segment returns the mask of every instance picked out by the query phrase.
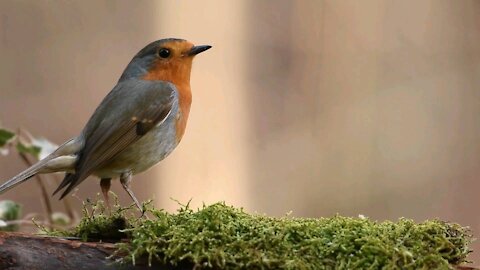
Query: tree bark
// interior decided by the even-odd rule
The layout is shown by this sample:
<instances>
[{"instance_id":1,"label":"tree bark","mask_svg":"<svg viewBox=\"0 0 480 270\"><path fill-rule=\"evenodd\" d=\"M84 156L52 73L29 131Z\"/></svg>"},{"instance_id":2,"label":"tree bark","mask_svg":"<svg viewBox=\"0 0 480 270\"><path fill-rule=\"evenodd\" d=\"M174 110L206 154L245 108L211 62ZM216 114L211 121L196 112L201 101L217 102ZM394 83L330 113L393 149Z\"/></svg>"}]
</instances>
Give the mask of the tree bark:
<instances>
[{"instance_id":1,"label":"tree bark","mask_svg":"<svg viewBox=\"0 0 480 270\"><path fill-rule=\"evenodd\" d=\"M147 260L137 260L135 266L131 264L120 264L115 262L115 258L108 258L115 250L115 245L111 243L89 242L85 242L54 237L49 237L20 233L0 232L0 269L11 270L18 270L22 269L29 270L48 270L52 269L57 270L89 270L93 269L100 270L107 270L120 269L124 270L161 269L168 269L172 270L177 269L194 269L193 265L189 264L174 267L163 265L157 262L153 263L152 268L148 267ZM479 268L464 266L457 266L456 270L480 270Z\"/></svg>"}]
</instances>

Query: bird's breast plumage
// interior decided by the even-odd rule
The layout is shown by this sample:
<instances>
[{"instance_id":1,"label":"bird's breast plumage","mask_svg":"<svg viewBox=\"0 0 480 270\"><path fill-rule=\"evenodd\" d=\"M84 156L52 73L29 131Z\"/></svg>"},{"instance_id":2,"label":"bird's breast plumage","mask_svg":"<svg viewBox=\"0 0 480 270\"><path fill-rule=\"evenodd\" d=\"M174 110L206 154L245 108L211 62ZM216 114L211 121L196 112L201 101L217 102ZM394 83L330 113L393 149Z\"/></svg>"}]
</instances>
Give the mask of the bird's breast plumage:
<instances>
[{"instance_id":1,"label":"bird's breast plumage","mask_svg":"<svg viewBox=\"0 0 480 270\"><path fill-rule=\"evenodd\" d=\"M177 116L175 122L176 135L175 137L178 144L183 136L185 132L189 114L192 100L191 90L189 84L182 84L177 85L178 97L178 108L179 108Z\"/></svg>"}]
</instances>

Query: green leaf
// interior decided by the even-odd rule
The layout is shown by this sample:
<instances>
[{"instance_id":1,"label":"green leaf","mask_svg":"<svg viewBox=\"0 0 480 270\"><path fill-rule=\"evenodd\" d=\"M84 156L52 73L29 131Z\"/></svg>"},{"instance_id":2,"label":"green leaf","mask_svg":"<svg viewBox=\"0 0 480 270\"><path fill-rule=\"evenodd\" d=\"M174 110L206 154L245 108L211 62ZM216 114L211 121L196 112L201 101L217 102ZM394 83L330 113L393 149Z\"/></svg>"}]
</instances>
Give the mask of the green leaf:
<instances>
[{"instance_id":1,"label":"green leaf","mask_svg":"<svg viewBox=\"0 0 480 270\"><path fill-rule=\"evenodd\" d=\"M58 145L55 144L44 138L40 137L38 138L33 138L32 141L32 145L37 147L41 150L37 158L39 159L43 159L44 158L53 152L58 148Z\"/></svg>"},{"instance_id":2,"label":"green leaf","mask_svg":"<svg viewBox=\"0 0 480 270\"><path fill-rule=\"evenodd\" d=\"M5 221L16 220L20 218L21 212L21 206L13 201L9 200L4 200L0 201L0 220L3 221L3 224L0 224L5 226L0 226L0 231L14 231L18 230L19 226L17 225L6 225Z\"/></svg>"},{"instance_id":3,"label":"green leaf","mask_svg":"<svg viewBox=\"0 0 480 270\"><path fill-rule=\"evenodd\" d=\"M15 137L15 133L11 131L6 129L0 128L0 147L2 147L12 139Z\"/></svg>"},{"instance_id":4,"label":"green leaf","mask_svg":"<svg viewBox=\"0 0 480 270\"><path fill-rule=\"evenodd\" d=\"M26 154L30 154L36 158L38 159L41 151L41 147L30 144L25 144L21 142L18 142L16 146L18 152L21 153Z\"/></svg>"}]
</instances>

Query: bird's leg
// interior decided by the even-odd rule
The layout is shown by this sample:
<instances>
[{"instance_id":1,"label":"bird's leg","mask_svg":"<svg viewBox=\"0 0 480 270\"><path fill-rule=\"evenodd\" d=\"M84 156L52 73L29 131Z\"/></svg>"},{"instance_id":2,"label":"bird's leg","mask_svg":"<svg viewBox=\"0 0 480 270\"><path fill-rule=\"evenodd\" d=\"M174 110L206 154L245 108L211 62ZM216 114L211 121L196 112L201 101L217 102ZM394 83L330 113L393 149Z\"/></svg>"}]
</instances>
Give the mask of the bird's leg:
<instances>
[{"instance_id":1,"label":"bird's leg","mask_svg":"<svg viewBox=\"0 0 480 270\"><path fill-rule=\"evenodd\" d=\"M142 213L142 217L144 213L144 210L142 206L139 202L135 196L133 192L130 188L130 184L132 177L132 173L130 172L125 172L127 173L122 173L120 176L120 181L124 189L129 195L139 209Z\"/></svg>"},{"instance_id":2,"label":"bird's leg","mask_svg":"<svg viewBox=\"0 0 480 270\"><path fill-rule=\"evenodd\" d=\"M109 201L109 192L111 185L111 178L102 178L100 182L100 184L105 203L109 211L110 213L111 211L111 207Z\"/></svg>"}]
</instances>

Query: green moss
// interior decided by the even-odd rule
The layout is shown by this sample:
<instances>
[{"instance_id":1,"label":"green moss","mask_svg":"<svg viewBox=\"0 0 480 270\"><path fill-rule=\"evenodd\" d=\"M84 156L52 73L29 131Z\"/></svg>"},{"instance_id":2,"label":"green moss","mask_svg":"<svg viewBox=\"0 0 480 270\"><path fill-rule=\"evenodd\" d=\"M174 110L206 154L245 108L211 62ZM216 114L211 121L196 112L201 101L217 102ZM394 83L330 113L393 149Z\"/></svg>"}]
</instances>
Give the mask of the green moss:
<instances>
[{"instance_id":1,"label":"green moss","mask_svg":"<svg viewBox=\"0 0 480 270\"><path fill-rule=\"evenodd\" d=\"M247 214L241 209L218 203L194 211L184 206L175 214L170 214L162 210L150 209L151 219L129 218L124 233L130 240L130 244L119 244L119 254L131 254L123 260L134 260L148 256L150 261L155 260L168 265L191 265L197 268L230 269L449 269L451 265L464 262L469 252L471 237L467 229L455 224L434 220L418 224L409 219L401 219L396 222L378 222L363 218L353 218L337 216L329 218L308 219L287 217L277 218ZM113 214L114 218L97 218L87 215L75 232L84 239L89 239L89 229L97 239L102 234L100 228L108 227L107 222L119 219L127 210L122 209Z\"/></svg>"},{"instance_id":2,"label":"green moss","mask_svg":"<svg viewBox=\"0 0 480 270\"><path fill-rule=\"evenodd\" d=\"M132 228L132 222L136 222L133 217L128 217L128 211L132 208L130 207L123 208L119 206L116 196L113 209L111 211L106 208L102 200L98 200L94 202L88 201L83 203L83 216L79 224L73 229L65 231L54 230L50 231L42 227L41 230L49 235L56 236L76 237L81 239L84 241L94 241L115 242L129 237L129 234L124 230Z\"/></svg>"}]
</instances>

